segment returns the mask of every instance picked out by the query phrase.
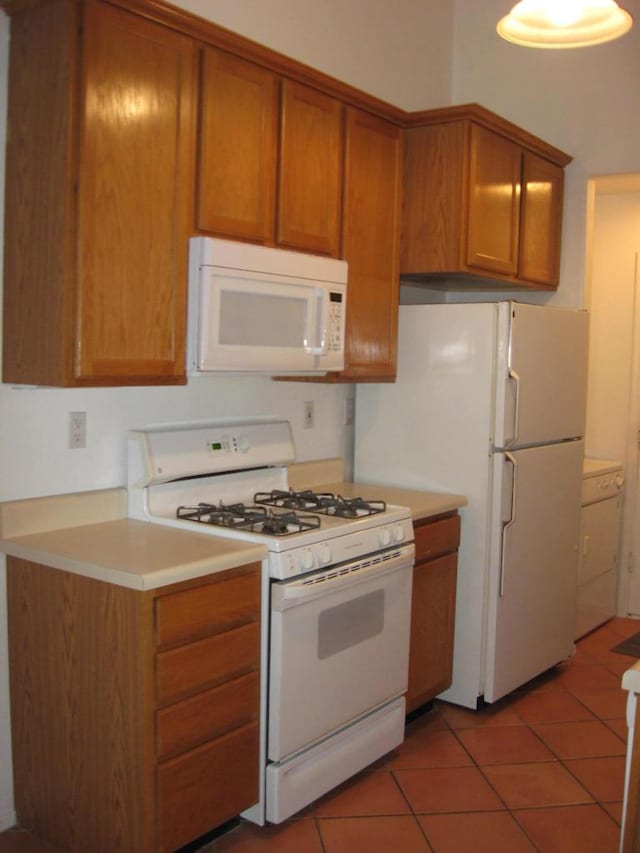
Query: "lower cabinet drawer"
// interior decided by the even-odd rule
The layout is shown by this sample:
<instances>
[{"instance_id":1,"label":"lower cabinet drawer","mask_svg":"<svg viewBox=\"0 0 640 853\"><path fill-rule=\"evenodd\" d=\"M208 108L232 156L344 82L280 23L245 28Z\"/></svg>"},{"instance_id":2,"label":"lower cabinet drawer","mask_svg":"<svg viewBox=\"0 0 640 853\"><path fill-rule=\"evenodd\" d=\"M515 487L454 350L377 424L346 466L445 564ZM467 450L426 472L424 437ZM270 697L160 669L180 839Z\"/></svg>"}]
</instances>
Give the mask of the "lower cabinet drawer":
<instances>
[{"instance_id":1,"label":"lower cabinet drawer","mask_svg":"<svg viewBox=\"0 0 640 853\"><path fill-rule=\"evenodd\" d=\"M458 550L460 539L460 516L456 515L420 525L419 523L414 526L415 542L415 562L418 563L424 560L430 560L442 554L454 552Z\"/></svg>"},{"instance_id":2,"label":"lower cabinet drawer","mask_svg":"<svg viewBox=\"0 0 640 853\"><path fill-rule=\"evenodd\" d=\"M237 815L258 801L259 727L256 721L189 752L159 765L157 773L159 848L163 853L173 851Z\"/></svg>"},{"instance_id":3,"label":"lower cabinet drawer","mask_svg":"<svg viewBox=\"0 0 640 853\"><path fill-rule=\"evenodd\" d=\"M159 760L181 753L259 718L259 673L255 671L158 711L157 716L157 755Z\"/></svg>"},{"instance_id":4,"label":"lower cabinet drawer","mask_svg":"<svg viewBox=\"0 0 640 853\"><path fill-rule=\"evenodd\" d=\"M168 705L259 667L260 649L260 626L257 622L158 654L156 660L156 698L158 708Z\"/></svg>"}]
</instances>

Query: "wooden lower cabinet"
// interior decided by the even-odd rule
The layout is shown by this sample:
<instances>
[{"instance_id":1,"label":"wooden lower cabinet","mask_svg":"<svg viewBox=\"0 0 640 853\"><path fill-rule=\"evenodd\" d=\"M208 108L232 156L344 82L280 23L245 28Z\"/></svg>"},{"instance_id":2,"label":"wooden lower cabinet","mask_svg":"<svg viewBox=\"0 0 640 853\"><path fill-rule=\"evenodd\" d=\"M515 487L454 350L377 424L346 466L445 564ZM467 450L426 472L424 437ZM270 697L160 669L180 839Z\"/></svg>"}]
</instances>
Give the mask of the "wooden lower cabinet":
<instances>
[{"instance_id":1,"label":"wooden lower cabinet","mask_svg":"<svg viewBox=\"0 0 640 853\"><path fill-rule=\"evenodd\" d=\"M456 512L447 515L414 523L416 553L413 580L409 673L409 686L406 698L406 709L408 714L429 701L451 685L452 673L457 566L457 552L460 536L460 518Z\"/></svg>"},{"instance_id":2,"label":"wooden lower cabinet","mask_svg":"<svg viewBox=\"0 0 640 853\"><path fill-rule=\"evenodd\" d=\"M15 801L18 823L60 850L76 853L169 853L240 813L258 801L259 748L260 566L255 564L145 593L11 557L7 562L9 650ZM214 665L206 652L214 646Z\"/></svg>"}]
</instances>

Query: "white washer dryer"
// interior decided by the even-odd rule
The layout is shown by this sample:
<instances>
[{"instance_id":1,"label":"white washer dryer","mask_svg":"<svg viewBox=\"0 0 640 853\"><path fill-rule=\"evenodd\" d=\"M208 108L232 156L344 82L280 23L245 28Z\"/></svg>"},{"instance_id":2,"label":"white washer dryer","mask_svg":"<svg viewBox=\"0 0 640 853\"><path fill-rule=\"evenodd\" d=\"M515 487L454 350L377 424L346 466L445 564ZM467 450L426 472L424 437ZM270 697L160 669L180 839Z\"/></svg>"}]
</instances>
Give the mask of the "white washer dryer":
<instances>
[{"instance_id":1,"label":"white washer dryer","mask_svg":"<svg viewBox=\"0 0 640 853\"><path fill-rule=\"evenodd\" d=\"M574 638L578 639L615 615L618 580L618 555L624 479L621 462L586 457L583 464L583 477L580 550Z\"/></svg>"}]
</instances>

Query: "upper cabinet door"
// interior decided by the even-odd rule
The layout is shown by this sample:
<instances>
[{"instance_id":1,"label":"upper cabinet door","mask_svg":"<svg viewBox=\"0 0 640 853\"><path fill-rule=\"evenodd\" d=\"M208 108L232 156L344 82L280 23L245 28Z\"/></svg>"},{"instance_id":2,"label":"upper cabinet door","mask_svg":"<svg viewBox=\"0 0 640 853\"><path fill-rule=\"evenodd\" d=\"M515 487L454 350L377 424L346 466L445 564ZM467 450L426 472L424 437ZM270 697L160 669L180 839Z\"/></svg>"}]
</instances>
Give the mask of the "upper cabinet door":
<instances>
[{"instance_id":1,"label":"upper cabinet door","mask_svg":"<svg viewBox=\"0 0 640 853\"><path fill-rule=\"evenodd\" d=\"M345 369L340 378L345 380L382 379L395 379L399 280L399 252L402 174L402 144L400 127L356 109L348 107L346 129L343 233L343 255L349 265L346 336Z\"/></svg>"},{"instance_id":2,"label":"upper cabinet door","mask_svg":"<svg viewBox=\"0 0 640 853\"><path fill-rule=\"evenodd\" d=\"M311 88L284 80L281 125L277 242L283 246L340 257L341 166L342 152L342 106L340 102Z\"/></svg>"},{"instance_id":3,"label":"upper cabinet door","mask_svg":"<svg viewBox=\"0 0 640 853\"><path fill-rule=\"evenodd\" d=\"M273 242L274 236L278 125L278 79L275 74L252 63L212 48L203 48L202 59L197 195L197 225L200 230L260 242Z\"/></svg>"},{"instance_id":4,"label":"upper cabinet door","mask_svg":"<svg viewBox=\"0 0 640 853\"><path fill-rule=\"evenodd\" d=\"M471 124L470 130L471 136L469 170L469 214L467 253L466 263L470 267L516 276L518 270L518 248L520 209L521 147L502 136L476 124Z\"/></svg>"},{"instance_id":5,"label":"upper cabinet door","mask_svg":"<svg viewBox=\"0 0 640 853\"><path fill-rule=\"evenodd\" d=\"M530 152L524 152L523 161L523 193L519 272L520 276L525 279L551 285L557 285L559 281L564 180L564 169L541 157Z\"/></svg>"},{"instance_id":6,"label":"upper cabinet door","mask_svg":"<svg viewBox=\"0 0 640 853\"><path fill-rule=\"evenodd\" d=\"M195 44L187 37L115 7L89 0L85 5L78 209L75 381L92 383L171 381L184 376L187 248L192 211L195 68Z\"/></svg>"}]
</instances>

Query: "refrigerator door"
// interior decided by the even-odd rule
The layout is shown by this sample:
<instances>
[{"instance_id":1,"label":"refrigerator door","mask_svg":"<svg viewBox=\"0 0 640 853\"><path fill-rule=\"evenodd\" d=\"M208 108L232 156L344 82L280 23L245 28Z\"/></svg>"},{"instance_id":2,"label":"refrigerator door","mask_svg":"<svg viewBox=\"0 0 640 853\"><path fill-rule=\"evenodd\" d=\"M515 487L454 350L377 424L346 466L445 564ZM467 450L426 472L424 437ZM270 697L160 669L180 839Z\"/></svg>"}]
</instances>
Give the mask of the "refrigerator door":
<instances>
[{"instance_id":1,"label":"refrigerator door","mask_svg":"<svg viewBox=\"0 0 640 853\"><path fill-rule=\"evenodd\" d=\"M488 551L491 431L493 420L496 327L496 304L479 303L400 306L399 320L398 375L395 383L357 385L356 397L355 479L360 482L383 483L417 489L464 494L469 505L461 510L462 534L459 554L454 649L453 682L442 698L475 709L481 686L484 610L486 590L485 573Z\"/></svg>"},{"instance_id":2,"label":"refrigerator door","mask_svg":"<svg viewBox=\"0 0 640 853\"><path fill-rule=\"evenodd\" d=\"M485 684L484 694L486 701L495 701L572 654L577 576L583 441L569 441L561 443L493 454L493 490Z\"/></svg>"},{"instance_id":3,"label":"refrigerator door","mask_svg":"<svg viewBox=\"0 0 640 853\"><path fill-rule=\"evenodd\" d=\"M498 375L505 379L497 383L496 415L494 445L498 448L519 447L545 443L584 435L587 381L588 315L583 311L504 302L499 305Z\"/></svg>"}]
</instances>

